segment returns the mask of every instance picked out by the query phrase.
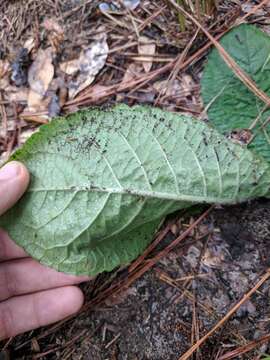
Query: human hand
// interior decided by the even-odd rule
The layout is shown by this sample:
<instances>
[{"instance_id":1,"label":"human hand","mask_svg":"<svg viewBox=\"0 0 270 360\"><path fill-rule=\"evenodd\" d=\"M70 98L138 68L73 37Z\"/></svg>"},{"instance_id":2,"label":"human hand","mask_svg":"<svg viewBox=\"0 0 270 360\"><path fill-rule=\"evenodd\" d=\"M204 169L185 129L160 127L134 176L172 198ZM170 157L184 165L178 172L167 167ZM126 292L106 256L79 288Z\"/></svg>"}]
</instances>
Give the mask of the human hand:
<instances>
[{"instance_id":1,"label":"human hand","mask_svg":"<svg viewBox=\"0 0 270 360\"><path fill-rule=\"evenodd\" d=\"M14 243L4 231L0 229L0 340L22 333L26 331L58 321L73 313L77 312L83 304L83 295L80 289L72 285L77 284L83 281L90 280L86 277L78 277L64 274L43 266L29 257L21 248ZM15 161L7 164L0 171L0 215L10 208L22 195L28 186L29 180L29 175L26 168L21 164Z\"/></svg>"}]
</instances>

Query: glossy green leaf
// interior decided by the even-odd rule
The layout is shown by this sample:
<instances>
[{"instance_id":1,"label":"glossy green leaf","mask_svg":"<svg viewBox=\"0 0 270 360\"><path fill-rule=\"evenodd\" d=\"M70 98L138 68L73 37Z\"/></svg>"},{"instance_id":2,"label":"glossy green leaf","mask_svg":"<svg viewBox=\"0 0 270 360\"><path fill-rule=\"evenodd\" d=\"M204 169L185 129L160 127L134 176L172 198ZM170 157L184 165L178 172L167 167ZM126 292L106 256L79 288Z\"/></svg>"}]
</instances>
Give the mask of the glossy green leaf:
<instances>
[{"instance_id":1,"label":"glossy green leaf","mask_svg":"<svg viewBox=\"0 0 270 360\"><path fill-rule=\"evenodd\" d=\"M121 264L126 264L139 255L150 241L162 218L167 214L189 206L195 203L210 203L231 204L264 195L268 193L270 178L269 164L249 151L227 140L216 131L205 124L190 117L179 115L152 108L119 106L107 111L91 110L80 112L64 118L58 118L48 125L42 126L12 158L23 161L30 170L32 180L28 191L15 207L0 218L0 225L6 229L14 240L36 259L58 270L70 273L94 275L103 271L108 271Z\"/></svg>"},{"instance_id":2,"label":"glossy green leaf","mask_svg":"<svg viewBox=\"0 0 270 360\"><path fill-rule=\"evenodd\" d=\"M213 49L210 54L202 78L202 94L205 106L209 105L208 114L210 121L223 133L227 133L234 129L248 129L255 120L256 125L253 131L255 137L248 148L255 150L263 156L270 162L270 122L266 120L270 118L270 110L264 111L265 104L252 93L234 74L221 57L216 49ZM270 97L270 37L259 29L252 25L242 24L221 38L220 42L223 47L237 63L255 82L258 88L262 90Z\"/></svg>"}]
</instances>

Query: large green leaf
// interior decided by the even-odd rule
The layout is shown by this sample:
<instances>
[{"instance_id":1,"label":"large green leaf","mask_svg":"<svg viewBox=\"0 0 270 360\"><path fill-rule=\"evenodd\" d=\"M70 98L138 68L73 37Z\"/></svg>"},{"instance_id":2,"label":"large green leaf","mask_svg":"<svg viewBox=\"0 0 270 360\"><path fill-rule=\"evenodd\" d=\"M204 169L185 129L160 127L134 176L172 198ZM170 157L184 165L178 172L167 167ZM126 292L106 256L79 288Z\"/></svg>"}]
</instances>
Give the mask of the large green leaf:
<instances>
[{"instance_id":1,"label":"large green leaf","mask_svg":"<svg viewBox=\"0 0 270 360\"><path fill-rule=\"evenodd\" d=\"M94 275L104 270L108 271L118 265L127 263L140 254L152 238L154 232L162 218L167 214L195 203L214 203L229 204L268 194L270 179L269 164L244 148L231 142L205 124L190 117L177 115L152 108L119 106L109 111L89 110L54 120L51 124L42 126L39 132L31 137L21 150L17 151L13 158L24 162L30 171L32 180L28 191L15 207L0 218L0 225L8 231L13 239L29 253L43 263L62 271L70 273Z\"/></svg>"},{"instance_id":2,"label":"large green leaf","mask_svg":"<svg viewBox=\"0 0 270 360\"><path fill-rule=\"evenodd\" d=\"M254 95L234 74L221 57L216 49L213 49L209 56L202 78L202 94L205 106L209 104L208 115L211 122L223 133L229 132L234 129L247 129L258 118L257 125L252 133L256 136L249 146L249 147L262 155L270 162L270 122L265 126L261 126L266 122L270 115L270 109L261 114L266 105ZM227 35L223 36L220 42L223 47L237 63L255 82L258 87L270 96L270 37L252 25L243 24L229 32Z\"/></svg>"}]
</instances>

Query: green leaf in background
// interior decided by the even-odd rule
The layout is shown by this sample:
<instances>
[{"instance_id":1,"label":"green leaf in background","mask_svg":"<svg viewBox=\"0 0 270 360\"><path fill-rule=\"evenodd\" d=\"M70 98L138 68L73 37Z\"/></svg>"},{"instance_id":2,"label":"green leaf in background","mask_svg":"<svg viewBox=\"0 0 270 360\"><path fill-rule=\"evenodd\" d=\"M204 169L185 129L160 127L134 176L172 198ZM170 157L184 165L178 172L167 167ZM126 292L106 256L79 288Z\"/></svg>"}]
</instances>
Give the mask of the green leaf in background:
<instances>
[{"instance_id":1,"label":"green leaf in background","mask_svg":"<svg viewBox=\"0 0 270 360\"><path fill-rule=\"evenodd\" d=\"M103 271L108 271L121 264L126 264L139 255L150 241L162 218L167 214L197 203L213 203L230 204L265 195L269 192L270 176L269 164L246 149L227 140L215 130L203 123L190 117L178 115L153 108L119 106L108 111L90 110L70 115L66 118L58 118L48 125L42 126L12 158L25 163L31 173L31 183L27 192L17 205L0 218L0 225L8 231L11 237L31 255L43 263L66 273L94 275Z\"/></svg>"},{"instance_id":2,"label":"green leaf in background","mask_svg":"<svg viewBox=\"0 0 270 360\"><path fill-rule=\"evenodd\" d=\"M216 49L213 49L209 56L203 75L201 84L202 88L202 94L205 106L209 105L208 113L209 119L221 133L227 133L234 129L248 129L258 117L257 124L252 132L256 136L248 147L255 150L263 156L270 162L270 122L266 120L270 117L270 109L262 113L265 108L265 104L252 93L234 74L221 57ZM237 63L255 82L258 88L262 90L270 97L270 37L266 34L252 25L243 24L234 29L224 36L222 38L220 42L223 47Z\"/></svg>"}]
</instances>

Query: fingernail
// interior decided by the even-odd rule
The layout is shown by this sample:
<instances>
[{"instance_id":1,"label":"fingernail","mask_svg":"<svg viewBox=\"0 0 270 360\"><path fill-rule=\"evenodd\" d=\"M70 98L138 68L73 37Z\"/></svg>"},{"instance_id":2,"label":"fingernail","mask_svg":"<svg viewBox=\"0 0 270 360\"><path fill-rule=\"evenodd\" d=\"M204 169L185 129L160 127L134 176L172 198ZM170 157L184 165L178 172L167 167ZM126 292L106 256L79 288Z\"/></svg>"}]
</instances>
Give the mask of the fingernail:
<instances>
[{"instance_id":1,"label":"fingernail","mask_svg":"<svg viewBox=\"0 0 270 360\"><path fill-rule=\"evenodd\" d=\"M14 161L9 163L8 163L1 168L0 171L0 180L11 180L11 179L16 177L20 174L21 170L21 165L18 163Z\"/></svg>"}]
</instances>

